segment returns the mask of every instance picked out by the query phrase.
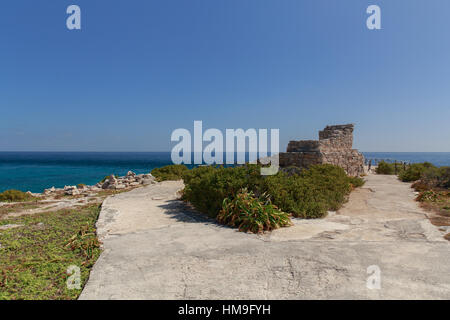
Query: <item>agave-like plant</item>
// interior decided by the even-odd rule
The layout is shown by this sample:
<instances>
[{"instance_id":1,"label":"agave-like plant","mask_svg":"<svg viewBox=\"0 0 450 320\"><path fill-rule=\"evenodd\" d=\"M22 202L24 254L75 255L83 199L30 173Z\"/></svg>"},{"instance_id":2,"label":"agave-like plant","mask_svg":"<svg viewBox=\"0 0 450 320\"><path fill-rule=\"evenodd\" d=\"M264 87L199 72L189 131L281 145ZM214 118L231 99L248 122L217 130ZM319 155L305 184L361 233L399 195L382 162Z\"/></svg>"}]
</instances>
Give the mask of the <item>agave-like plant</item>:
<instances>
[{"instance_id":1,"label":"agave-like plant","mask_svg":"<svg viewBox=\"0 0 450 320\"><path fill-rule=\"evenodd\" d=\"M239 231L258 233L292 225L289 214L281 211L276 206L272 204L268 195L263 193L260 197L256 197L253 192L245 188L240 190L236 196L232 199L226 197L223 201L222 209L217 216L217 220L221 223L231 226L239 228Z\"/></svg>"}]
</instances>

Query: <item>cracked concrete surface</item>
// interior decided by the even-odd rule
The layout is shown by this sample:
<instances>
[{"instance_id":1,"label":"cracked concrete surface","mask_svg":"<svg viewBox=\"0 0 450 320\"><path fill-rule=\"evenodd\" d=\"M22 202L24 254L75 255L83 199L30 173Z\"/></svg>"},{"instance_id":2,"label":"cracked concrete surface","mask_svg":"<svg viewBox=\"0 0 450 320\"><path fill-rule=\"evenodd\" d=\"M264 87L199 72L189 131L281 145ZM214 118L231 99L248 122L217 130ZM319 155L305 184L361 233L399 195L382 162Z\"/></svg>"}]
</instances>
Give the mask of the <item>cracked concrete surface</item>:
<instances>
[{"instance_id":1,"label":"cracked concrete surface","mask_svg":"<svg viewBox=\"0 0 450 320\"><path fill-rule=\"evenodd\" d=\"M353 192L348 203L343 208L323 219L311 220L294 219L294 226L261 235L247 234L219 225L188 208L177 199L177 192L182 186L182 182L164 182L109 197L104 203L98 223L98 233L104 244L104 250L92 271L88 282L79 299L450 299L450 242L443 239L443 233L429 222L425 213L414 200L414 194L409 185L398 181L393 176L369 175L365 186ZM375 264L381 269L381 289L368 289L366 283L369 276L366 268Z\"/></svg>"}]
</instances>

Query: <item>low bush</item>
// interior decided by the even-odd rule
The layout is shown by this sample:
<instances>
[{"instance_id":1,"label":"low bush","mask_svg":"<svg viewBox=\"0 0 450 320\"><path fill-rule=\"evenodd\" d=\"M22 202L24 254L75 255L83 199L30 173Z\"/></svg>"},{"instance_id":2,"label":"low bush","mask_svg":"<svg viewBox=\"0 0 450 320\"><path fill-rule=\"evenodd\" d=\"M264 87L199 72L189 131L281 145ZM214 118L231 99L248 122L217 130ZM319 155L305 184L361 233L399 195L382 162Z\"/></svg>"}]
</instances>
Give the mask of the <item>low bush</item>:
<instances>
[{"instance_id":1,"label":"low bush","mask_svg":"<svg viewBox=\"0 0 450 320\"><path fill-rule=\"evenodd\" d=\"M35 199L36 198L27 193L17 190L7 190L1 193L0 194L0 202L18 202L31 201Z\"/></svg>"},{"instance_id":2,"label":"low bush","mask_svg":"<svg viewBox=\"0 0 450 320\"><path fill-rule=\"evenodd\" d=\"M319 218L324 216L328 210L336 210L340 208L345 201L352 188L363 185L364 181L360 178L353 177L348 177L342 168L328 164L313 165L307 170L303 170L300 174L288 176L281 172L276 175L268 177L265 181L267 186L265 191L272 196L273 203L279 207L283 211L292 213L294 216L304 218Z\"/></svg>"},{"instance_id":3,"label":"low bush","mask_svg":"<svg viewBox=\"0 0 450 320\"><path fill-rule=\"evenodd\" d=\"M221 223L234 227L238 227L240 231L258 233L292 225L289 215L279 210L276 206L272 204L268 195L262 195L261 197L257 198L252 191L249 191L245 188L240 191L237 194L233 199L227 198L223 200L222 208L217 216L217 220Z\"/></svg>"},{"instance_id":4,"label":"low bush","mask_svg":"<svg viewBox=\"0 0 450 320\"><path fill-rule=\"evenodd\" d=\"M418 175L420 179L414 180L411 181L416 181L416 183L421 183L429 187L430 188L436 187L440 185L441 175L440 168L435 167L431 167L429 168L425 168L421 170L420 175L418 173L417 175L412 177L413 179L417 178ZM406 178L405 181L409 181Z\"/></svg>"},{"instance_id":5,"label":"low bush","mask_svg":"<svg viewBox=\"0 0 450 320\"><path fill-rule=\"evenodd\" d=\"M382 161L380 162L379 162L376 168L376 173L379 174L392 175L395 173L395 169L394 164Z\"/></svg>"},{"instance_id":6,"label":"low bush","mask_svg":"<svg viewBox=\"0 0 450 320\"><path fill-rule=\"evenodd\" d=\"M436 167L429 163L421 163L417 164L411 165L411 170L409 167L399 178L404 181L416 181L412 184L412 188L419 192L418 196L416 198L417 201L421 202L421 206L427 209L437 213L437 216L430 218L431 223L437 225L449 225L450 221L450 216L449 212L450 204L450 191L448 190L450 185L450 167Z\"/></svg>"},{"instance_id":7,"label":"low bush","mask_svg":"<svg viewBox=\"0 0 450 320\"><path fill-rule=\"evenodd\" d=\"M362 178L358 177L348 177L348 179L352 187L353 188L357 188L363 186L365 182Z\"/></svg>"},{"instance_id":8,"label":"low bush","mask_svg":"<svg viewBox=\"0 0 450 320\"><path fill-rule=\"evenodd\" d=\"M426 171L430 172L430 173L436 169L438 169L430 163L429 162L425 162L423 163L415 163L408 166L404 171L400 172L399 177L400 180L404 182L410 182L419 180L425 172Z\"/></svg>"},{"instance_id":9,"label":"low bush","mask_svg":"<svg viewBox=\"0 0 450 320\"><path fill-rule=\"evenodd\" d=\"M416 191L422 191L434 189L450 189L450 167L441 167L429 166L425 167L421 166L423 164L419 164L407 174L405 173L399 178L403 181L416 181L412 186ZM419 177L419 179L416 178Z\"/></svg>"},{"instance_id":10,"label":"low bush","mask_svg":"<svg viewBox=\"0 0 450 320\"><path fill-rule=\"evenodd\" d=\"M441 167L439 168L440 174L438 181L438 185L441 187L448 189L450 189L450 166L445 166L447 167Z\"/></svg>"},{"instance_id":11,"label":"low bush","mask_svg":"<svg viewBox=\"0 0 450 320\"><path fill-rule=\"evenodd\" d=\"M157 181L176 180L180 180L185 172L189 170L185 165L178 164L176 165L169 165L164 167L152 169L151 174L155 177Z\"/></svg>"},{"instance_id":12,"label":"low bush","mask_svg":"<svg viewBox=\"0 0 450 320\"><path fill-rule=\"evenodd\" d=\"M441 167L437 167L428 162L411 164L404 167L397 163L397 170L395 168L395 164L382 161L378 165L376 172L379 174L393 174L397 171L398 177L402 182L416 182L411 186L418 191L423 191L430 190L434 188L442 188L446 189L450 188L450 166Z\"/></svg>"},{"instance_id":13,"label":"low bush","mask_svg":"<svg viewBox=\"0 0 450 320\"><path fill-rule=\"evenodd\" d=\"M312 166L307 170L303 170L297 174L288 174L280 171L275 175L263 177L260 173L260 167L256 165L251 165L229 168L205 166L186 171L183 176L185 187L183 191L183 199L187 200L198 210L215 218L222 208L224 199L228 198L231 202L241 189L245 188L258 197L266 193L273 204L278 207L281 211L291 213L296 217L309 218L318 218L324 216L328 210L337 210L345 201L352 188L363 184L363 179L348 177L343 169L332 165L324 164Z\"/></svg>"},{"instance_id":14,"label":"low bush","mask_svg":"<svg viewBox=\"0 0 450 320\"><path fill-rule=\"evenodd\" d=\"M295 217L310 218L320 218L325 214L329 206L327 205L326 196L319 191L320 187L312 185L312 180L298 175L293 175L289 176L282 172L281 172L276 175L267 177L266 181L266 190L271 196L272 201L281 209L286 212L292 213Z\"/></svg>"},{"instance_id":15,"label":"low bush","mask_svg":"<svg viewBox=\"0 0 450 320\"><path fill-rule=\"evenodd\" d=\"M238 167L223 167L203 166L184 172L183 177L185 187L183 191L183 198L192 204L201 212L205 213L211 217L216 217L222 206L224 198L233 198L241 189L245 187L259 195L262 194L260 185L263 179L260 173L258 165L249 165Z\"/></svg>"}]
</instances>

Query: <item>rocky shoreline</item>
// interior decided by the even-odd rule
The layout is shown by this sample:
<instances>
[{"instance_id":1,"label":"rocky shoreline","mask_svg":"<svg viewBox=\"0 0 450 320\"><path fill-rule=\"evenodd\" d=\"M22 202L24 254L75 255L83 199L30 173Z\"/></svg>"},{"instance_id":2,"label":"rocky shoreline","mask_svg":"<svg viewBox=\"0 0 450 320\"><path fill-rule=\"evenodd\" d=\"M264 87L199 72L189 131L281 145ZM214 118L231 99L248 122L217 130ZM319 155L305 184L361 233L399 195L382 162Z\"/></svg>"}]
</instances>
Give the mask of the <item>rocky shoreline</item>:
<instances>
[{"instance_id":1,"label":"rocky shoreline","mask_svg":"<svg viewBox=\"0 0 450 320\"><path fill-rule=\"evenodd\" d=\"M80 184L76 186L72 186L68 185L63 188L58 188L52 187L44 190L43 194L32 194L36 196L42 195L45 196L59 195L62 194L70 196L81 195L91 196L103 190L125 190L127 189L151 184L156 183L156 179L150 174L137 174L129 170L126 175L122 177L117 177L112 174L102 181L92 186Z\"/></svg>"},{"instance_id":2,"label":"rocky shoreline","mask_svg":"<svg viewBox=\"0 0 450 320\"><path fill-rule=\"evenodd\" d=\"M45 212L55 212L62 209L67 209L76 208L96 203L102 203L106 197L145 186L157 183L156 179L150 173L146 174L137 174L130 171L124 176L118 177L111 175L94 185L86 185L82 184L76 185L67 185L63 188L59 188L53 187L46 189L41 193L33 193L29 191L27 193L34 197L26 202L0 202L0 220L2 219Z\"/></svg>"}]
</instances>

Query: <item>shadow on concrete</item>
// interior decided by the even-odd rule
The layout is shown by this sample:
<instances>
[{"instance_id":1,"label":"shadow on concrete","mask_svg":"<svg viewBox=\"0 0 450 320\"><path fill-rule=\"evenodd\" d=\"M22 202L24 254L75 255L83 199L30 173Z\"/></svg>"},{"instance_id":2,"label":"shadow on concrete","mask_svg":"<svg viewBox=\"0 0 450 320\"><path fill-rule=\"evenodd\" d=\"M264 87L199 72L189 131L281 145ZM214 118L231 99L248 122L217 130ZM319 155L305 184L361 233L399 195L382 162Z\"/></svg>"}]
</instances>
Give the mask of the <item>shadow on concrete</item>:
<instances>
[{"instance_id":1,"label":"shadow on concrete","mask_svg":"<svg viewBox=\"0 0 450 320\"><path fill-rule=\"evenodd\" d=\"M206 215L201 213L196 210L190 205L180 200L169 200L164 204L157 207L164 209L164 213L168 215L172 218L178 220L176 221L184 222L201 223L229 229L230 227L218 223L215 219L211 218Z\"/></svg>"}]
</instances>

